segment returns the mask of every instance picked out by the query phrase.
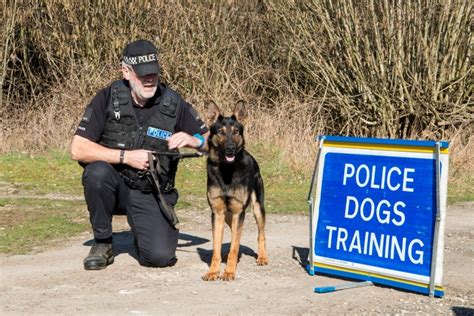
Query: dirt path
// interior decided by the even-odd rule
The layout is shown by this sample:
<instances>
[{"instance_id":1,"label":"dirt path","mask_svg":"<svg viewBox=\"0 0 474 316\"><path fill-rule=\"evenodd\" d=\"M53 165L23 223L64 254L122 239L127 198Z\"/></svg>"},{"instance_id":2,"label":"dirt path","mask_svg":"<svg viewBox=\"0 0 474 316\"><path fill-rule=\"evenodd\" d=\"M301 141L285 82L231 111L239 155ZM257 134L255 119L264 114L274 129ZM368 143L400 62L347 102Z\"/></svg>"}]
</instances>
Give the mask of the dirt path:
<instances>
[{"instance_id":1,"label":"dirt path","mask_svg":"<svg viewBox=\"0 0 474 316\"><path fill-rule=\"evenodd\" d=\"M143 268L127 253L131 247L131 236L121 217L114 223L117 232L114 236L116 256L115 263L102 271L83 271L82 258L88 254L91 236L88 232L69 241L63 247L36 254L19 256L0 256L0 311L2 315L15 314L107 314L277 314L402 314L406 313L474 315L474 203L449 206L447 220L444 271L445 298L435 299L426 296L378 286L320 294L312 293L315 286L335 285L348 282L337 278L308 275L300 264L300 255L305 259L308 251L308 220L306 216L268 215L267 242L270 261L270 266L260 267L255 265L256 229L252 216L247 217L244 229L242 255L237 272L237 280L233 282L203 282L200 277L207 271L211 251L210 215L206 212L189 212L181 213L180 239L177 266L164 269ZM228 249L229 234L226 230L224 250ZM296 248L296 258L292 257Z\"/></svg>"}]
</instances>

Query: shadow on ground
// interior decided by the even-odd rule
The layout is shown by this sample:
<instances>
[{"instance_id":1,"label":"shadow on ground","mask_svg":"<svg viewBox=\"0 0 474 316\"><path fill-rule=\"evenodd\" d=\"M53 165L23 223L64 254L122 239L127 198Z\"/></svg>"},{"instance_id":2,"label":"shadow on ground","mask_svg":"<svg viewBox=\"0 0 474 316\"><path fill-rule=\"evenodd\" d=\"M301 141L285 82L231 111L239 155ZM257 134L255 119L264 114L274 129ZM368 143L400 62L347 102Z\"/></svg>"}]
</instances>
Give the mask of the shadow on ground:
<instances>
[{"instance_id":1,"label":"shadow on ground","mask_svg":"<svg viewBox=\"0 0 474 316\"><path fill-rule=\"evenodd\" d=\"M201 261L205 262L210 267L210 263L212 258L212 252L213 252L212 248L210 249L205 249L197 247L197 253L199 254ZM254 250L244 245L240 245L239 254L238 259L240 260L241 256L244 255L250 256L256 259L258 255L257 254ZM226 263L227 261L227 256L230 250L230 243L226 243L222 245L221 253L222 261L222 262Z\"/></svg>"},{"instance_id":2,"label":"shadow on ground","mask_svg":"<svg viewBox=\"0 0 474 316\"><path fill-rule=\"evenodd\" d=\"M308 263L309 249L309 248L306 247L292 246L292 259L297 260L301 266L301 268L302 266L305 270Z\"/></svg>"},{"instance_id":3,"label":"shadow on ground","mask_svg":"<svg viewBox=\"0 0 474 316\"><path fill-rule=\"evenodd\" d=\"M135 257L134 244L133 246L134 238L132 233L129 229L128 231L116 232L113 233L113 239L114 257L124 253L128 253L133 257ZM197 236L181 233L179 233L178 238L178 243L177 247L178 252L181 248L183 248L200 245L205 243L209 241L208 239ZM94 243L94 239L90 239L83 243L84 246L92 246Z\"/></svg>"},{"instance_id":4,"label":"shadow on ground","mask_svg":"<svg viewBox=\"0 0 474 316\"><path fill-rule=\"evenodd\" d=\"M452 307L452 309L453 313L457 316L463 316L474 315L474 309L466 307L460 307L454 306L456 307Z\"/></svg>"}]
</instances>

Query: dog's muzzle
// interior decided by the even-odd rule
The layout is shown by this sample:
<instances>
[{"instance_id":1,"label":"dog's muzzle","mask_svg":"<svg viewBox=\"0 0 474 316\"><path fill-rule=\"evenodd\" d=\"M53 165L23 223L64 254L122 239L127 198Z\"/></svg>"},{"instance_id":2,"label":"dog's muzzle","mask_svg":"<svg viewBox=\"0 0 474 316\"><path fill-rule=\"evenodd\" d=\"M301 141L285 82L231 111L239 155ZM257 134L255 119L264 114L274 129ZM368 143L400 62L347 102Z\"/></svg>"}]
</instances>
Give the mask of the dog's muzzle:
<instances>
[{"instance_id":1,"label":"dog's muzzle","mask_svg":"<svg viewBox=\"0 0 474 316\"><path fill-rule=\"evenodd\" d=\"M225 160L227 163L231 163L235 161L236 148L235 144L231 143L229 144L227 144L225 150Z\"/></svg>"}]
</instances>

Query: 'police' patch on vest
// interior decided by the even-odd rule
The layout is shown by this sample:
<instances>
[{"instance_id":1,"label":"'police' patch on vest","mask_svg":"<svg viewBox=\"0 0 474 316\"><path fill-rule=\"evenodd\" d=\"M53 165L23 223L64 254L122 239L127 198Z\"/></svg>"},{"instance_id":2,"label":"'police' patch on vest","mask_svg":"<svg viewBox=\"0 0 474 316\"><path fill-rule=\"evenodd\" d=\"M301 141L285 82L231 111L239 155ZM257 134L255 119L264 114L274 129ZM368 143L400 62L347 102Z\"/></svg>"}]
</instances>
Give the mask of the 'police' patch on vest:
<instances>
[{"instance_id":1,"label":"'police' patch on vest","mask_svg":"<svg viewBox=\"0 0 474 316\"><path fill-rule=\"evenodd\" d=\"M149 126L147 132L147 136L154 137L152 138L157 138L161 139L166 140L171 137L172 133L168 131L163 130L153 127Z\"/></svg>"}]
</instances>

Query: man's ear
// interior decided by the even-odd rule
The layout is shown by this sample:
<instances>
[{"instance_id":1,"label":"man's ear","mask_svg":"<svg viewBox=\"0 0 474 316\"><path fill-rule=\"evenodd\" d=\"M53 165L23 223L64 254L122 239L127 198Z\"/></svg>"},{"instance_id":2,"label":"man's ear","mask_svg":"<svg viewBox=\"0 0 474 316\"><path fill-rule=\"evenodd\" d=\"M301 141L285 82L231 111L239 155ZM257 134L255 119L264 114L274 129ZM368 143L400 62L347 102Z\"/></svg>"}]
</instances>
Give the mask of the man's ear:
<instances>
[{"instance_id":1,"label":"man's ear","mask_svg":"<svg viewBox=\"0 0 474 316\"><path fill-rule=\"evenodd\" d=\"M123 65L122 66L122 71L123 77L124 79L129 81L130 79L130 69L127 67Z\"/></svg>"},{"instance_id":2,"label":"man's ear","mask_svg":"<svg viewBox=\"0 0 474 316\"><path fill-rule=\"evenodd\" d=\"M244 123L246 118L247 118L247 111L245 105L245 101L241 100L240 100L235 104L234 108L233 113L236 118L239 122Z\"/></svg>"},{"instance_id":3,"label":"man's ear","mask_svg":"<svg viewBox=\"0 0 474 316\"><path fill-rule=\"evenodd\" d=\"M220 111L218 107L214 101L210 100L208 102L206 120L207 118L207 125L209 126L213 124L218 118L220 115Z\"/></svg>"}]
</instances>

